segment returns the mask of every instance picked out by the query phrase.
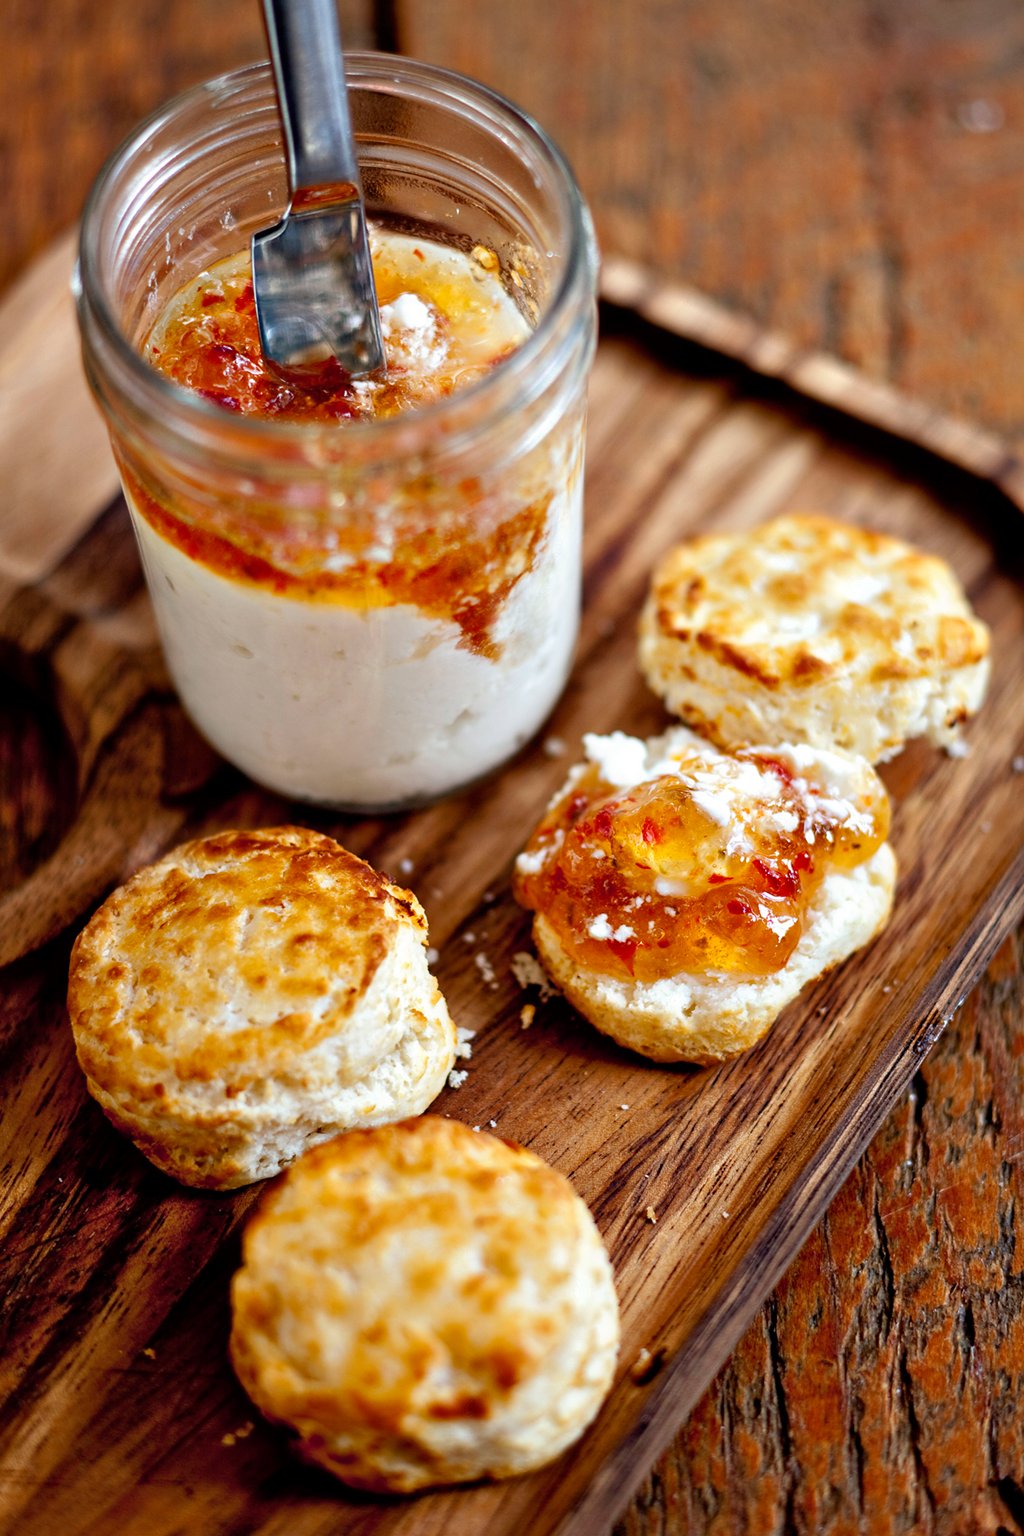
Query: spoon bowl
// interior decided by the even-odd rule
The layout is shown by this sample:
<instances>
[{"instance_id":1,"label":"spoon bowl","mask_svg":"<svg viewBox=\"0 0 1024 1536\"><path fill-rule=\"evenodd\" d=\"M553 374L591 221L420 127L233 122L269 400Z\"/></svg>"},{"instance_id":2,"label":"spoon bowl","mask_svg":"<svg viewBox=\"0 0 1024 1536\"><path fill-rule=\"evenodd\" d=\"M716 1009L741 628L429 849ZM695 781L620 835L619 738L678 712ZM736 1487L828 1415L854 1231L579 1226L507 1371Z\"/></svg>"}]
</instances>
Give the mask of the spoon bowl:
<instances>
[{"instance_id":1,"label":"spoon bowl","mask_svg":"<svg viewBox=\"0 0 1024 1536\"><path fill-rule=\"evenodd\" d=\"M384 352L344 74L344 62L335 0L264 0L264 15L286 149L290 203L283 217L272 227L253 235L251 253L257 319L263 356L279 375L307 389L338 383L340 373L359 377L384 368Z\"/></svg>"}]
</instances>

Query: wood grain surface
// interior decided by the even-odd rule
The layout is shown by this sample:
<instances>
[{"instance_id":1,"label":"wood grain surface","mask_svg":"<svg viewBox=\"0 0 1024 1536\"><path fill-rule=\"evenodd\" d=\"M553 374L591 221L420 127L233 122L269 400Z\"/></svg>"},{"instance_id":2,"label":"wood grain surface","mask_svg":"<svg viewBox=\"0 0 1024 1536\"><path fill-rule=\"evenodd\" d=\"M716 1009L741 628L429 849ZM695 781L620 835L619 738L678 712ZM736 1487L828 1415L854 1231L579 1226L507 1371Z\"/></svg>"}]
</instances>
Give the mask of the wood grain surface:
<instances>
[{"instance_id":1,"label":"wood grain surface","mask_svg":"<svg viewBox=\"0 0 1024 1536\"><path fill-rule=\"evenodd\" d=\"M1009 0L835 0L740 0L713 6L694 0L570 0L473 7L395 0L398 40L405 51L481 77L524 104L562 141L595 208L599 234L607 251L641 260L806 345L835 353L908 393L991 426L1019 445L1024 436L1024 401L1012 338L1021 336L1024 130L1024 11Z\"/></svg>"},{"instance_id":2,"label":"wood grain surface","mask_svg":"<svg viewBox=\"0 0 1024 1536\"><path fill-rule=\"evenodd\" d=\"M1021 321L1020 224L1024 202L1022 13L1008 0L882 6L871 0L696 6L671 0L539 6L364 4L342 0L349 41L383 40L485 78L537 112L575 159L607 250L635 257L757 321L816 349L828 348L946 412L966 414L1020 446L1024 377L1016 362ZM1019 1184L1021 1055L1024 1051L1024 980L1019 936L1008 942L920 1071L915 1100L896 1112L623 1521L629 1536L712 1531L1024 1531L1024 1429L1012 1409L1022 1386ZM11 0L5 10L5 109L0 148L7 200L0 280L7 285L77 214L91 175L135 120L178 88L258 55L263 47L255 5L216 6L204 0L82 6L75 0ZM0 860L8 888L44 867L78 799L77 777L42 658L14 666L5 647L0 737ZM25 963L5 972L3 1042L19 1009L59 1009L60 965L48 984ZM163 759L195 793L211 765L189 758L169 695L159 700L173 749ZM60 1185L37 1208L45 1216Z\"/></svg>"},{"instance_id":3,"label":"wood grain surface","mask_svg":"<svg viewBox=\"0 0 1024 1536\"><path fill-rule=\"evenodd\" d=\"M1019 688L1024 672L1024 577L1017 554L1020 511L993 489L769 389L625 315L609 317L593 377L583 627L576 670L547 735L498 776L465 795L408 817L358 819L314 813L253 789L201 747L169 693L120 498L68 548L51 530L44 574L30 585L9 577L0 626L17 711L31 726L34 794L65 807L66 829L54 846L14 846L22 877L0 900L8 964L0 1135L3 1323L0 1487L8 1530L172 1536L184 1517L202 1532L345 1531L582 1533L607 1528L792 1258L862 1148L1024 906L1024 798L1021 794ZM62 1002L69 939L85 910L115 881L181 835L291 819L313 821L393 875L404 874L427 909L441 982L455 1018L477 1034L468 1083L441 1096L440 1110L522 1141L567 1173L591 1206L611 1251L623 1313L623 1349L615 1387L596 1424L573 1453L529 1479L395 1502L355 1498L295 1465L281 1436L255 1418L226 1365L226 1281L237 1259L236 1234L254 1193L212 1198L182 1190L152 1170L89 1101L75 1065ZM553 997L524 1031L512 957L528 947L528 921L509 895L510 864L589 729L654 733L665 719L636 674L634 624L651 566L663 549L690 529L746 527L787 506L812 505L922 542L954 563L994 634L1001 663L965 759L913 747L885 770L896 808L894 841L902 869L894 920L881 941L803 994L757 1050L715 1071L660 1070L612 1048ZM838 1263L848 1264L858 1245L836 1243Z\"/></svg>"}]
</instances>

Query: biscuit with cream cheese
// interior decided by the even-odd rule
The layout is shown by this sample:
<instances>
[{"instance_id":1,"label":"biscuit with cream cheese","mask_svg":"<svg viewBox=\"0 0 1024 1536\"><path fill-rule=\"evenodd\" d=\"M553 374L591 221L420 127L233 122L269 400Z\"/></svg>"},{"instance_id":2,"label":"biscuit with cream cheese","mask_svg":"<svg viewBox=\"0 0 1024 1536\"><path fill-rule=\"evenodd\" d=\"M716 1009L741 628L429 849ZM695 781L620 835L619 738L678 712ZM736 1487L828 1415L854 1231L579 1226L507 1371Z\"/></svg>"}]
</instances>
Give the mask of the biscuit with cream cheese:
<instances>
[{"instance_id":1,"label":"biscuit with cream cheese","mask_svg":"<svg viewBox=\"0 0 1024 1536\"><path fill-rule=\"evenodd\" d=\"M259 831L225 831L184 845L134 876L103 903L77 939L71 958L68 1004L77 1053L90 1091L111 1120L160 1168L189 1185L225 1189L273 1176L310 1145L354 1126L373 1125L421 1113L439 1092L455 1059L455 1030L426 958L427 923L417 900L325 835L293 826Z\"/></svg>"},{"instance_id":2,"label":"biscuit with cream cheese","mask_svg":"<svg viewBox=\"0 0 1024 1536\"><path fill-rule=\"evenodd\" d=\"M613 1378L618 1342L618 1309L610 1263L591 1214L563 1176L521 1147L429 1114L417 1120L341 1136L306 1153L262 1199L243 1236L243 1265L233 1278L231 1356L240 1381L263 1413L297 1432L300 1452L357 1488L402 1493L436 1485L515 1475L549 1462L578 1438L597 1412Z\"/></svg>"},{"instance_id":3,"label":"biscuit with cream cheese","mask_svg":"<svg viewBox=\"0 0 1024 1536\"><path fill-rule=\"evenodd\" d=\"M584 738L586 762L575 766L516 865L516 897L534 912L533 932L538 953L551 979L590 1022L622 1045L658 1061L715 1062L751 1047L806 984L869 942L889 920L895 882L895 857L886 840L890 808L884 788L866 759L795 744L726 753L682 726L648 743L619 733Z\"/></svg>"},{"instance_id":4,"label":"biscuit with cream cheese","mask_svg":"<svg viewBox=\"0 0 1024 1536\"><path fill-rule=\"evenodd\" d=\"M990 670L988 629L972 612L961 585L946 562L894 538L817 515L790 514L746 532L697 537L670 550L656 567L640 623L639 664L650 686L676 715L720 745L797 741L859 753L874 763L894 756L910 738L925 737L939 746L953 743L964 720L981 706Z\"/></svg>"}]
</instances>

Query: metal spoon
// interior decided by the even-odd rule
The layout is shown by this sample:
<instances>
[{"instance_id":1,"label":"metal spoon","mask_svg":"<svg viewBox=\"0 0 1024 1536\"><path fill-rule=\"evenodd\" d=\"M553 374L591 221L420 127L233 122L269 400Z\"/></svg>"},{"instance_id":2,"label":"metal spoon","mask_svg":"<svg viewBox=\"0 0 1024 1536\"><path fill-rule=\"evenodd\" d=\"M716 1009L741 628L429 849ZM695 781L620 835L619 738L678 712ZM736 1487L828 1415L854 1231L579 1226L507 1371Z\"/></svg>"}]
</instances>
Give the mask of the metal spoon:
<instances>
[{"instance_id":1,"label":"metal spoon","mask_svg":"<svg viewBox=\"0 0 1024 1536\"><path fill-rule=\"evenodd\" d=\"M348 102L336 0L262 0L286 149L290 203L279 223L253 236L251 252L256 311L262 348L267 361L288 380L309 388L333 380L339 367L352 376L365 374L384 367L384 353Z\"/></svg>"}]
</instances>

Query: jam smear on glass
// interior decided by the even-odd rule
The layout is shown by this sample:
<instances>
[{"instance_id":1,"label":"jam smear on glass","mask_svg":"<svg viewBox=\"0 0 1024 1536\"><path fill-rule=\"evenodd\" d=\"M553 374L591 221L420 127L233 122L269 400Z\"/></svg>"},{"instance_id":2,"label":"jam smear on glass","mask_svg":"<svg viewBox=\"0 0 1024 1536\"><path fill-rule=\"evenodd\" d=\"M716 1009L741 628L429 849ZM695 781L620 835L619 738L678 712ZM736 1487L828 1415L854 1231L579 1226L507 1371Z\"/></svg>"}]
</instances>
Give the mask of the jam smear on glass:
<instances>
[{"instance_id":1,"label":"jam smear on glass","mask_svg":"<svg viewBox=\"0 0 1024 1536\"><path fill-rule=\"evenodd\" d=\"M441 494L426 465L421 484L406 482L380 515L327 520L278 512L269 496L207 509L202 494L157 498L124 461L120 466L136 509L157 532L187 555L224 577L306 602L340 603L361 610L409 603L422 614L457 625L462 647L494 660L502 653L495 631L508 594L530 567L546 535L554 490L536 483L526 491L468 476ZM354 422L392 417L444 398L488 374L529 336L528 324L503 291L495 255L479 247L471 256L410 237L384 235L374 243L374 264L388 363L386 375L354 380L340 369L324 386L310 391L283 380L266 364L260 346L249 262L245 252L220 262L182 289L160 317L143 348L148 360L170 379L233 415L345 428Z\"/></svg>"}]
</instances>

